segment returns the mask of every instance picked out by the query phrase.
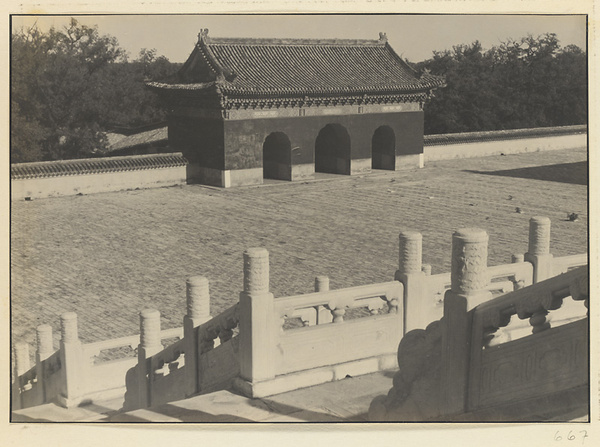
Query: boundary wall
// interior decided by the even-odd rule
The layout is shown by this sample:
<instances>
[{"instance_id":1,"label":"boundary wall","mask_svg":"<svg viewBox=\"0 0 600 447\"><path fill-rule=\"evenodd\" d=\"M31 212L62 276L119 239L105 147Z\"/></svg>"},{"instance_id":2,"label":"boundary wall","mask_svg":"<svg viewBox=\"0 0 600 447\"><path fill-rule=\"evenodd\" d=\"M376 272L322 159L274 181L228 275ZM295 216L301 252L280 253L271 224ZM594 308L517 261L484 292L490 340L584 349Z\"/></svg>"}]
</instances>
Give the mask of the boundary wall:
<instances>
[{"instance_id":1,"label":"boundary wall","mask_svg":"<svg viewBox=\"0 0 600 447\"><path fill-rule=\"evenodd\" d=\"M581 125L569 126L546 128L519 129L513 130L463 133L430 135L424 136L424 162L461 158L470 158L487 156L502 155L558 150L587 148L587 125Z\"/></svg>"},{"instance_id":2,"label":"boundary wall","mask_svg":"<svg viewBox=\"0 0 600 447\"><path fill-rule=\"evenodd\" d=\"M186 184L186 173L187 161L180 152L179 153L159 154L102 158L14 164L11 165L11 200L23 200L72 195L169 186Z\"/></svg>"},{"instance_id":3,"label":"boundary wall","mask_svg":"<svg viewBox=\"0 0 600 447\"><path fill-rule=\"evenodd\" d=\"M245 180L232 178L230 174L242 171L224 171L220 173L188 162L181 153L158 154L15 164L11 164L11 200L18 200L136 189L181 185L192 182L199 176L216 176L220 179L207 180L202 183L217 183L229 187L244 184ZM587 148L587 125L572 126L449 134L430 135L424 136L424 153L413 155L419 157L419 161L415 166L423 167L424 163L457 158L466 158L557 150ZM292 180L306 180L314 175L314 169L310 168L306 174ZM256 168L257 175L262 178L262 168Z\"/></svg>"}]
</instances>

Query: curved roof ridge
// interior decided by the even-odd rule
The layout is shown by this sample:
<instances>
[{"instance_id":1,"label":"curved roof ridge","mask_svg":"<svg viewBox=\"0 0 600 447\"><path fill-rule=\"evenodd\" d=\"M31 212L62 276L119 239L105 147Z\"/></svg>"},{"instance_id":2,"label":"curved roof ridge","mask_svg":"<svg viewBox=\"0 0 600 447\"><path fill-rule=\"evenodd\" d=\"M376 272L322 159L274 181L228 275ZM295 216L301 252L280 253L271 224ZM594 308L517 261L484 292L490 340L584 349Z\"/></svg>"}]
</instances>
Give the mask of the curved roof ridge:
<instances>
[{"instance_id":1,"label":"curved roof ridge","mask_svg":"<svg viewBox=\"0 0 600 447\"><path fill-rule=\"evenodd\" d=\"M417 71L399 56L392 48L385 33L379 33L379 40L339 39L279 39L211 38L206 29L201 31L192 59L179 72L178 81L151 85L155 88L173 90L179 89L198 90L214 86L218 94L235 95L269 95L273 96L305 94L344 94L383 92L425 92L443 85L443 79ZM215 81L211 85L206 81Z\"/></svg>"},{"instance_id":2,"label":"curved roof ridge","mask_svg":"<svg viewBox=\"0 0 600 447\"><path fill-rule=\"evenodd\" d=\"M294 38L249 38L211 37L207 45L242 45L246 46L259 45L259 46L270 45L299 46L310 45L310 46L319 45L346 46L384 46L386 42L379 39L375 40L361 39L338 39L340 38L324 39Z\"/></svg>"}]
</instances>

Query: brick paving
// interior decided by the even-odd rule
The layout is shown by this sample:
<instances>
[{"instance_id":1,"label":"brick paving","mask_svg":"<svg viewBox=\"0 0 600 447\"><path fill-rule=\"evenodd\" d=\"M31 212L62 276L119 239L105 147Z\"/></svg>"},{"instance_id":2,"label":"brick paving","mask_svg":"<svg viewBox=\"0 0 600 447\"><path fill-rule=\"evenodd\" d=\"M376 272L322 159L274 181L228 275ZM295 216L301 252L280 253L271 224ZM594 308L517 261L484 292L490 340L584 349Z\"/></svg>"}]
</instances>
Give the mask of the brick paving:
<instances>
[{"instance_id":1,"label":"brick paving","mask_svg":"<svg viewBox=\"0 0 600 447\"><path fill-rule=\"evenodd\" d=\"M35 342L35 327L43 322L53 326L58 341L61 312L77 311L81 340L89 342L138 333L138 311L149 306L161 310L163 328L181 326L185 307L185 281L188 276L202 274L210 279L213 316L235 302L242 287L242 253L247 247L260 246L269 249L271 262L271 289L276 297L312 291L315 275L330 275L332 289L391 280L397 267L397 233L406 228L423 232L423 262L432 264L434 273L449 271L452 231L464 226L484 227L490 235L489 266L509 262L511 254L527 251L528 219L539 214L552 219L551 251L558 256L587 252L587 169L585 149L434 162L419 170L383 173L304 183L275 182L259 187L216 189L196 185L14 202L11 211L11 280L13 341ZM567 213L578 213L579 219L573 223L566 220Z\"/></svg>"}]
</instances>

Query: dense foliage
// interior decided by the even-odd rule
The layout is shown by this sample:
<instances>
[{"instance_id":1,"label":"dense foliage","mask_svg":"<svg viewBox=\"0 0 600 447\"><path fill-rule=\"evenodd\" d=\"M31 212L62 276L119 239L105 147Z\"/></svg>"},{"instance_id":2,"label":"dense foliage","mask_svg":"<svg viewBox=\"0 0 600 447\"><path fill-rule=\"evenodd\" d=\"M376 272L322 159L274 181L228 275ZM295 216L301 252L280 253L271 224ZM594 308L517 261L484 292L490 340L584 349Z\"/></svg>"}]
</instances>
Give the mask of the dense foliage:
<instances>
[{"instance_id":1,"label":"dense foliage","mask_svg":"<svg viewBox=\"0 0 600 447\"><path fill-rule=\"evenodd\" d=\"M456 45L449 51L435 52L432 58L415 65L419 69L429 70L432 74L443 75L446 79L446 87L435 91L434 97L425 106L425 134L432 134L585 124L587 120L587 56L580 48L572 45L561 48L555 34L547 34L536 38L529 36L517 41L509 41L485 51L477 41L469 45Z\"/></svg>"},{"instance_id":2,"label":"dense foliage","mask_svg":"<svg viewBox=\"0 0 600 447\"><path fill-rule=\"evenodd\" d=\"M175 70L176 66L163 57L157 57L155 50L142 50L136 60L128 61L126 54L114 37L100 35L96 27L87 27L72 19L69 25L62 30L52 29L44 33L35 27L19 31L12 34L11 63L11 162L20 162L88 157L95 154L101 154L106 148L105 132L116 126L133 127L156 122L165 119L164 113L159 106L156 97L144 87L144 79L162 79Z\"/></svg>"}]
</instances>

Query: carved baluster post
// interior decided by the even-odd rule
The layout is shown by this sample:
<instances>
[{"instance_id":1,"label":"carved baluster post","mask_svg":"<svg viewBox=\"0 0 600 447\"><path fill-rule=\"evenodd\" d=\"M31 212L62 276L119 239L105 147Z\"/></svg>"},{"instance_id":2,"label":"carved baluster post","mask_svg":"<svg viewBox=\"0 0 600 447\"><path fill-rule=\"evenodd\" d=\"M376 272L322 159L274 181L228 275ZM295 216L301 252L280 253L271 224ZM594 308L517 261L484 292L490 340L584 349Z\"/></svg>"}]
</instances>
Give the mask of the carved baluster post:
<instances>
[{"instance_id":1,"label":"carved baluster post","mask_svg":"<svg viewBox=\"0 0 600 447\"><path fill-rule=\"evenodd\" d=\"M273 294L269 292L269 252L263 248L252 248L244 251L244 289L240 294L239 307L240 311L239 320L239 339L240 377L251 384L274 378L275 374L274 363L276 340L279 331L275 331L274 300Z\"/></svg>"},{"instance_id":2,"label":"carved baluster post","mask_svg":"<svg viewBox=\"0 0 600 447\"><path fill-rule=\"evenodd\" d=\"M330 312L332 315L332 322L335 323L343 323L346 311L344 307L339 307L331 306L330 304Z\"/></svg>"},{"instance_id":3,"label":"carved baluster post","mask_svg":"<svg viewBox=\"0 0 600 447\"><path fill-rule=\"evenodd\" d=\"M150 406L152 401L151 390L151 383L153 371L151 369L151 357L162 350L161 338L160 311L153 309L144 309L140 314L140 343L138 347L138 403L137 407L142 408Z\"/></svg>"},{"instance_id":4,"label":"carved baluster post","mask_svg":"<svg viewBox=\"0 0 600 447\"><path fill-rule=\"evenodd\" d=\"M330 311L324 306L317 306L317 324L324 324L332 322L332 315ZM329 283L329 276L317 276L315 279L315 292L326 292L330 290Z\"/></svg>"},{"instance_id":5,"label":"carved baluster post","mask_svg":"<svg viewBox=\"0 0 600 447\"><path fill-rule=\"evenodd\" d=\"M471 319L469 310L481 303L491 299L491 293L485 289L489 282L487 263L487 251L488 235L484 230L476 229L462 229L454 233L452 243L451 289L447 291L444 297L444 312L442 332L441 399L441 415L449 415L461 413L465 410L467 392L471 334Z\"/></svg>"},{"instance_id":6,"label":"carved baluster post","mask_svg":"<svg viewBox=\"0 0 600 447\"><path fill-rule=\"evenodd\" d=\"M424 329L432 321L433 317L429 315L433 302L428 302L426 294L426 274L422 269L422 235L414 231L405 231L400 233L399 238L399 268L395 275L395 279L403 283L404 287L404 311L400 313L404 315L403 327L405 333L415 329Z\"/></svg>"},{"instance_id":7,"label":"carved baluster post","mask_svg":"<svg viewBox=\"0 0 600 447\"><path fill-rule=\"evenodd\" d=\"M188 279L186 283L186 292L187 312L183 319L184 337L186 392L188 396L194 394L199 391L199 373L200 373L198 361L198 332L196 328L210 319L210 302L209 283L208 279L202 276L196 276Z\"/></svg>"},{"instance_id":8,"label":"carved baluster post","mask_svg":"<svg viewBox=\"0 0 600 447\"><path fill-rule=\"evenodd\" d=\"M515 275L515 278L509 278L513 283L513 290L519 290L527 285L531 285L532 278L525 278ZM511 263L515 264L516 263L523 263L525 260L525 256L522 254L513 254L511 257Z\"/></svg>"},{"instance_id":9,"label":"carved baluster post","mask_svg":"<svg viewBox=\"0 0 600 447\"><path fill-rule=\"evenodd\" d=\"M522 254L513 254L511 257L511 263L521 263L525 261L524 255Z\"/></svg>"},{"instance_id":10,"label":"carved baluster post","mask_svg":"<svg viewBox=\"0 0 600 447\"><path fill-rule=\"evenodd\" d=\"M29 344L24 342L20 342L15 345L15 371L16 375L15 379L22 375L26 372L31 368L30 364L29 351Z\"/></svg>"},{"instance_id":11,"label":"carved baluster post","mask_svg":"<svg viewBox=\"0 0 600 447\"><path fill-rule=\"evenodd\" d=\"M29 344L24 342L20 342L15 345L14 353L15 357L13 376L12 393L12 410L17 410L22 408L21 390L20 388L21 382L20 377L30 369Z\"/></svg>"},{"instance_id":12,"label":"carved baluster post","mask_svg":"<svg viewBox=\"0 0 600 447\"><path fill-rule=\"evenodd\" d=\"M61 316L61 336L60 347L61 369L63 376L63 380L61 394L59 397L59 403L67 408L78 405L84 392L85 378L84 360L81 341L79 340L78 331L77 314L73 312L67 312Z\"/></svg>"},{"instance_id":13,"label":"carved baluster post","mask_svg":"<svg viewBox=\"0 0 600 447\"><path fill-rule=\"evenodd\" d=\"M533 282L537 283L553 276L553 256L550 252L550 232L551 222L549 218L537 216L530 219L529 234L529 245L528 252L524 255L524 260L532 263L534 268L533 278Z\"/></svg>"},{"instance_id":14,"label":"carved baluster post","mask_svg":"<svg viewBox=\"0 0 600 447\"><path fill-rule=\"evenodd\" d=\"M529 318L529 322L532 327L532 332L533 334L549 329L551 326L550 322L546 318L549 312L546 310L542 309L532 314L534 315Z\"/></svg>"},{"instance_id":15,"label":"carved baluster post","mask_svg":"<svg viewBox=\"0 0 600 447\"><path fill-rule=\"evenodd\" d=\"M429 264L423 264L421 269L425 276L431 276L432 270L432 266Z\"/></svg>"},{"instance_id":16,"label":"carved baluster post","mask_svg":"<svg viewBox=\"0 0 600 447\"><path fill-rule=\"evenodd\" d=\"M46 385L44 379L46 375L45 373L46 365L44 361L54 353L52 326L46 324L37 326L36 331L36 366L37 387L39 387L41 391L39 395L40 397L39 404L46 402L46 393L45 389Z\"/></svg>"}]
</instances>

